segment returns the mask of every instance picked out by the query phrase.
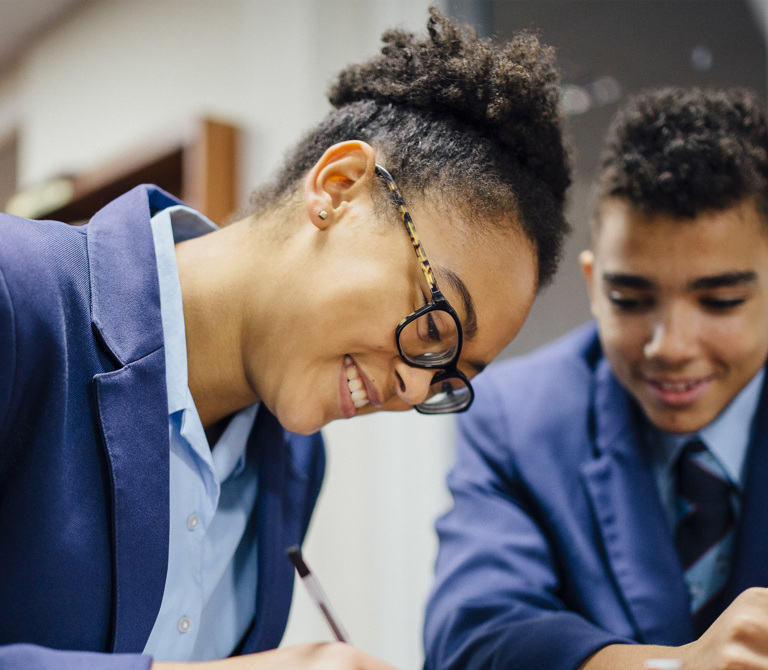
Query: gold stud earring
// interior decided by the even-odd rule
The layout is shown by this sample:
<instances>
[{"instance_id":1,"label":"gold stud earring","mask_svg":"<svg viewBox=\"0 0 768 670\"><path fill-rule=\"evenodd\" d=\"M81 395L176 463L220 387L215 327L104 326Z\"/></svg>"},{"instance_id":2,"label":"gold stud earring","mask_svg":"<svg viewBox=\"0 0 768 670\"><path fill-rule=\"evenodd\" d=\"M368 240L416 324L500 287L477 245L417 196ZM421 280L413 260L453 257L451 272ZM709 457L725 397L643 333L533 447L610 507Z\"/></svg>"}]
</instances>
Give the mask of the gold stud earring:
<instances>
[{"instance_id":1,"label":"gold stud earring","mask_svg":"<svg viewBox=\"0 0 768 670\"><path fill-rule=\"evenodd\" d=\"M319 218L323 220L324 220L327 218L328 214L325 210L320 210L318 213Z\"/></svg>"}]
</instances>

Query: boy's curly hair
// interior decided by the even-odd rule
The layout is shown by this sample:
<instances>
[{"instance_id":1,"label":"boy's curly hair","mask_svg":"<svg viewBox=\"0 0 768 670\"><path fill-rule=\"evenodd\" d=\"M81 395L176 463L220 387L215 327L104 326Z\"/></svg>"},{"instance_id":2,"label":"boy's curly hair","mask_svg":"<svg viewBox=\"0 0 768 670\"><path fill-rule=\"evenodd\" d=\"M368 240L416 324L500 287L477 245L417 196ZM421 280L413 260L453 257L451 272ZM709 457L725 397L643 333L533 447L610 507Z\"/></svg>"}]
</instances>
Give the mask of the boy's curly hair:
<instances>
[{"instance_id":1,"label":"boy's curly hair","mask_svg":"<svg viewBox=\"0 0 768 670\"><path fill-rule=\"evenodd\" d=\"M704 210L726 208L753 196L762 215L768 214L768 116L755 95L746 89L706 90L695 88L667 87L640 93L618 112L608 131L598 184L598 204L610 196L624 197L635 207L646 212L664 212L680 217L695 217Z\"/></svg>"},{"instance_id":2,"label":"boy's curly hair","mask_svg":"<svg viewBox=\"0 0 768 670\"><path fill-rule=\"evenodd\" d=\"M273 184L257 192L251 206L258 210L291 194L305 174L329 146L351 138L366 141L375 148L379 161L392 173L406 200L429 197L440 206L453 208L463 219L460 224L473 234L482 234L485 223L502 228L518 226L537 249L540 287L550 282L560 259L563 239L569 228L563 216L565 192L570 183L570 163L562 132L562 119L559 104L559 78L552 49L541 45L534 35L520 32L506 45L479 38L472 28L455 24L432 7L425 38L419 39L409 32L394 30L384 33L381 54L367 62L344 69L330 89L329 100L336 109L295 147Z\"/></svg>"}]
</instances>

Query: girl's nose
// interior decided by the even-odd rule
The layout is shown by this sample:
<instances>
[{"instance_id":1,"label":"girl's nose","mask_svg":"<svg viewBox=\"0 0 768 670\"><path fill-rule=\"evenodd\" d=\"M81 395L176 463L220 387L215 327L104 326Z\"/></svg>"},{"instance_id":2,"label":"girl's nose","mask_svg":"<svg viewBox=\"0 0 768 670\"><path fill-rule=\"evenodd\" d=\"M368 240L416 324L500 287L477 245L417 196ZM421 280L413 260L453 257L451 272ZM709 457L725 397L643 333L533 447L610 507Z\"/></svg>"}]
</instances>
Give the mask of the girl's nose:
<instances>
[{"instance_id":1,"label":"girl's nose","mask_svg":"<svg viewBox=\"0 0 768 670\"><path fill-rule=\"evenodd\" d=\"M431 370L413 367L402 361L395 364L395 372L397 379L397 393L398 397L409 405L414 406L425 401L429 395L430 385L437 370Z\"/></svg>"}]
</instances>

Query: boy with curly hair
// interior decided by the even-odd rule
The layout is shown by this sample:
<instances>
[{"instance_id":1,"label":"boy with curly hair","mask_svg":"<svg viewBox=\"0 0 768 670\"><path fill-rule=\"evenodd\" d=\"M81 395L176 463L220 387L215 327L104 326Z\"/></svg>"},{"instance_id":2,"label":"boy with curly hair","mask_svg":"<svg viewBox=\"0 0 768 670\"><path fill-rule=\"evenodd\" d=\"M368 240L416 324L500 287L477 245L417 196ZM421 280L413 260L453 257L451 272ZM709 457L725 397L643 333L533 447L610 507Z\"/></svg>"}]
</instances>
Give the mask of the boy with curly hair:
<instances>
[{"instance_id":1,"label":"boy with curly hair","mask_svg":"<svg viewBox=\"0 0 768 670\"><path fill-rule=\"evenodd\" d=\"M768 668L768 402L764 379L768 345L768 116L756 97L744 90L710 91L667 88L639 94L617 115L609 131L598 184L591 248L580 258L595 321L530 355L498 364L476 384L477 404L459 420L458 462L449 476L455 507L438 522L441 545L426 623L427 669L479 668L636 669L649 657L680 658L687 669Z\"/></svg>"}]
</instances>

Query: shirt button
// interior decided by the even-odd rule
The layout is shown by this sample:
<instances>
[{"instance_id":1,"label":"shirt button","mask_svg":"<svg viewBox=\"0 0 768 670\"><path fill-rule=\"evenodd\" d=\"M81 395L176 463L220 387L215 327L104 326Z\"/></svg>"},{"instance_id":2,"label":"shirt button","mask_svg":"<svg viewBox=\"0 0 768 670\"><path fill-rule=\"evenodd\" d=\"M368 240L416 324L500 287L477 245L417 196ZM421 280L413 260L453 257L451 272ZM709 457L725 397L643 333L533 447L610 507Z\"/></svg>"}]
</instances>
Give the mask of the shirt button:
<instances>
[{"instance_id":1,"label":"shirt button","mask_svg":"<svg viewBox=\"0 0 768 670\"><path fill-rule=\"evenodd\" d=\"M187 633L191 628L191 620L185 616L180 618L177 624L177 627L180 633Z\"/></svg>"},{"instance_id":2,"label":"shirt button","mask_svg":"<svg viewBox=\"0 0 768 670\"><path fill-rule=\"evenodd\" d=\"M187 520L187 526L190 531L196 530L199 525L200 521L198 515L193 513L194 514L190 514Z\"/></svg>"}]
</instances>

